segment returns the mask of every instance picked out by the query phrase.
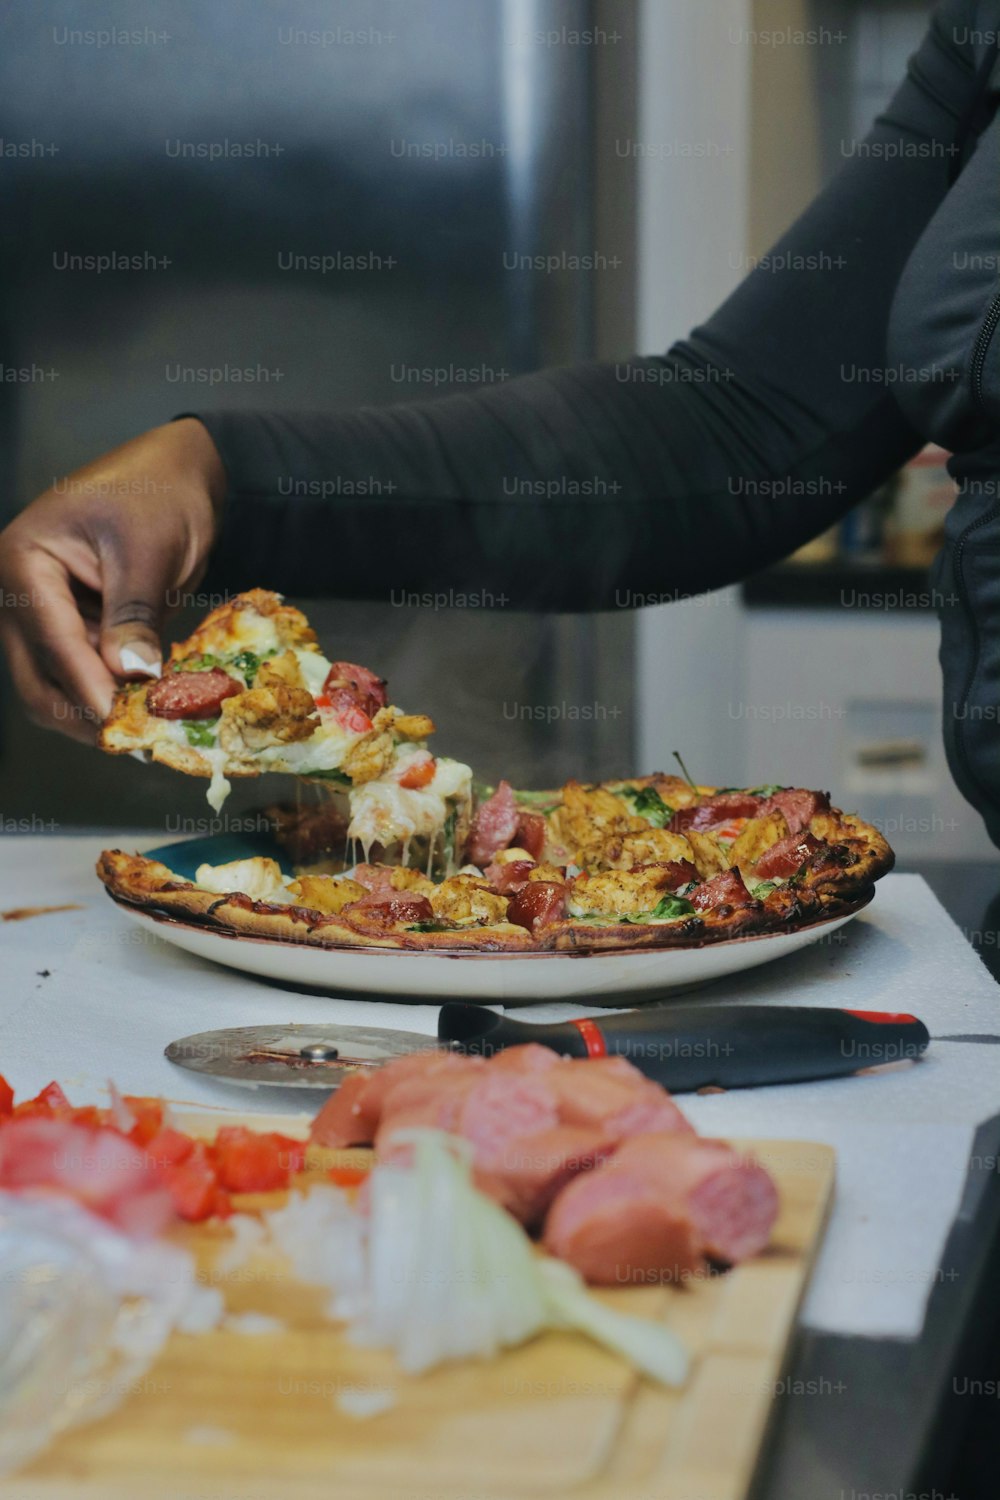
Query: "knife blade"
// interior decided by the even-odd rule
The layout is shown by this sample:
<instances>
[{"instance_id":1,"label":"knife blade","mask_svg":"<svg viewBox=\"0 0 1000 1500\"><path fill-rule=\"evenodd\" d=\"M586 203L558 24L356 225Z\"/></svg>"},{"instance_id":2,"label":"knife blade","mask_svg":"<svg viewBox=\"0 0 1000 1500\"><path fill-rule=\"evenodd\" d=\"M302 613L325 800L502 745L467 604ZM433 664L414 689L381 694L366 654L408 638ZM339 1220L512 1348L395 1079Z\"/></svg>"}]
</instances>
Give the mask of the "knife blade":
<instances>
[{"instance_id":1,"label":"knife blade","mask_svg":"<svg viewBox=\"0 0 1000 1500\"><path fill-rule=\"evenodd\" d=\"M164 1053L168 1060L191 1071L250 1086L267 1085L334 1090L350 1072L373 1070L391 1059L420 1051L446 1049L450 1046L428 1035L384 1028L288 1023L282 1025L229 1028L196 1033L169 1043Z\"/></svg>"}]
</instances>

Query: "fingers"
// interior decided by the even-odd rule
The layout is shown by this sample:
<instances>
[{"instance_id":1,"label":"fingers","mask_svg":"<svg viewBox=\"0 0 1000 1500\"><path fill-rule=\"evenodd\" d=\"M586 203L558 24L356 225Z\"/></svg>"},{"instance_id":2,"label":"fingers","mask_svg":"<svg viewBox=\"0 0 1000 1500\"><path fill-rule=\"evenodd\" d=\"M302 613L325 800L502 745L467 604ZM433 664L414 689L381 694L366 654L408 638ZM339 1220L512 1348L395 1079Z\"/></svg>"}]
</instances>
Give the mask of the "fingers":
<instances>
[{"instance_id":1,"label":"fingers","mask_svg":"<svg viewBox=\"0 0 1000 1500\"><path fill-rule=\"evenodd\" d=\"M100 723L98 716L92 709L71 701L61 689L43 678L33 657L19 634L8 630L3 637L14 685L25 706L28 717L40 727L59 731L82 743L93 745Z\"/></svg>"},{"instance_id":2,"label":"fingers","mask_svg":"<svg viewBox=\"0 0 1000 1500\"><path fill-rule=\"evenodd\" d=\"M103 604L100 627L100 652L107 667L120 676L159 676L162 668L160 637L166 594L165 582L172 563L147 537L128 535L115 537L115 544L102 554Z\"/></svg>"},{"instance_id":3,"label":"fingers","mask_svg":"<svg viewBox=\"0 0 1000 1500\"><path fill-rule=\"evenodd\" d=\"M77 608L64 565L39 549L27 549L17 562L16 593L30 602L8 621L4 639L15 670L21 674L16 679L36 717L60 713L52 727L71 731L74 723L90 728L82 737L93 738L93 727L109 713L116 681L89 640L87 626ZM76 707L77 715L68 719L59 707L63 700Z\"/></svg>"}]
</instances>

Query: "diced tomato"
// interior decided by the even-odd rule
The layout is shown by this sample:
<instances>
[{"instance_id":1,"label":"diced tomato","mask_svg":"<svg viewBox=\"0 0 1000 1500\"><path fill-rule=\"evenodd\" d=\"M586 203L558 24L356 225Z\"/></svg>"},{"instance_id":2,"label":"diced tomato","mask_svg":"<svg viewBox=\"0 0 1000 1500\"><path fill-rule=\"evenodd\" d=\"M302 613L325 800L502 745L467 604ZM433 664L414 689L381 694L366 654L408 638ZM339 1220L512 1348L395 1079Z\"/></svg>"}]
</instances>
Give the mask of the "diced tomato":
<instances>
[{"instance_id":1,"label":"diced tomato","mask_svg":"<svg viewBox=\"0 0 1000 1500\"><path fill-rule=\"evenodd\" d=\"M213 1199L210 1215L221 1218L228 1218L233 1214L233 1208L229 1195L222 1187L217 1187Z\"/></svg>"},{"instance_id":2,"label":"diced tomato","mask_svg":"<svg viewBox=\"0 0 1000 1500\"><path fill-rule=\"evenodd\" d=\"M372 719L359 704L350 689L341 687L332 689L329 693L325 693L315 700L320 707L333 714L338 723L346 732L357 734L366 733L372 729Z\"/></svg>"},{"instance_id":3,"label":"diced tomato","mask_svg":"<svg viewBox=\"0 0 1000 1500\"><path fill-rule=\"evenodd\" d=\"M87 1106L78 1106L70 1110L67 1117L74 1123L92 1129L100 1129L106 1125L106 1112L94 1105Z\"/></svg>"},{"instance_id":4,"label":"diced tomato","mask_svg":"<svg viewBox=\"0 0 1000 1500\"><path fill-rule=\"evenodd\" d=\"M52 1081L33 1098L25 1101L14 1107L13 1113L16 1117L29 1116L48 1118L69 1112L72 1107L69 1100L57 1082Z\"/></svg>"},{"instance_id":5,"label":"diced tomato","mask_svg":"<svg viewBox=\"0 0 1000 1500\"><path fill-rule=\"evenodd\" d=\"M147 1158L157 1165L172 1166L188 1158L194 1150L195 1142L190 1136L166 1126L153 1135L145 1144Z\"/></svg>"},{"instance_id":6,"label":"diced tomato","mask_svg":"<svg viewBox=\"0 0 1000 1500\"><path fill-rule=\"evenodd\" d=\"M328 1170L328 1179L341 1188L354 1188L360 1186L369 1175L368 1169L363 1167L341 1166L334 1166Z\"/></svg>"},{"instance_id":7,"label":"diced tomato","mask_svg":"<svg viewBox=\"0 0 1000 1500\"><path fill-rule=\"evenodd\" d=\"M183 1218L190 1221L202 1221L218 1211L220 1187L216 1171L203 1142L196 1142L185 1159L167 1167L164 1172L164 1180L171 1194L176 1212Z\"/></svg>"},{"instance_id":8,"label":"diced tomato","mask_svg":"<svg viewBox=\"0 0 1000 1500\"><path fill-rule=\"evenodd\" d=\"M288 1163L290 1176L302 1171L305 1164L307 1142L299 1139L286 1136L280 1133L274 1132L272 1137L278 1144Z\"/></svg>"},{"instance_id":9,"label":"diced tomato","mask_svg":"<svg viewBox=\"0 0 1000 1500\"><path fill-rule=\"evenodd\" d=\"M135 1124L128 1132L129 1138L138 1144L145 1145L162 1130L164 1107L162 1099L140 1096L123 1096L123 1102L135 1118Z\"/></svg>"},{"instance_id":10,"label":"diced tomato","mask_svg":"<svg viewBox=\"0 0 1000 1500\"><path fill-rule=\"evenodd\" d=\"M35 1097L38 1102L44 1101L54 1110L67 1110L71 1108L70 1101L61 1087L57 1082L52 1081Z\"/></svg>"},{"instance_id":11,"label":"diced tomato","mask_svg":"<svg viewBox=\"0 0 1000 1500\"><path fill-rule=\"evenodd\" d=\"M404 788L411 789L418 789L426 786L433 780L436 770L436 760L429 755L426 759L415 759L410 762L406 770L399 778L399 785Z\"/></svg>"},{"instance_id":12,"label":"diced tomato","mask_svg":"<svg viewBox=\"0 0 1000 1500\"><path fill-rule=\"evenodd\" d=\"M12 1114L14 1105L14 1094L13 1090L2 1075L0 1075L0 1117L8 1116Z\"/></svg>"},{"instance_id":13,"label":"diced tomato","mask_svg":"<svg viewBox=\"0 0 1000 1500\"><path fill-rule=\"evenodd\" d=\"M212 1152L221 1185L232 1192L264 1192L287 1187L292 1175L302 1167L305 1149L304 1143L275 1133L258 1133L243 1127L223 1127L218 1131Z\"/></svg>"},{"instance_id":14,"label":"diced tomato","mask_svg":"<svg viewBox=\"0 0 1000 1500\"><path fill-rule=\"evenodd\" d=\"M160 1172L149 1163L140 1149L112 1129L89 1129L63 1117L11 1119L0 1131L0 1186L16 1191L44 1186L70 1195L94 1212L119 1225L129 1234L147 1238L162 1231L171 1216L171 1200Z\"/></svg>"}]
</instances>

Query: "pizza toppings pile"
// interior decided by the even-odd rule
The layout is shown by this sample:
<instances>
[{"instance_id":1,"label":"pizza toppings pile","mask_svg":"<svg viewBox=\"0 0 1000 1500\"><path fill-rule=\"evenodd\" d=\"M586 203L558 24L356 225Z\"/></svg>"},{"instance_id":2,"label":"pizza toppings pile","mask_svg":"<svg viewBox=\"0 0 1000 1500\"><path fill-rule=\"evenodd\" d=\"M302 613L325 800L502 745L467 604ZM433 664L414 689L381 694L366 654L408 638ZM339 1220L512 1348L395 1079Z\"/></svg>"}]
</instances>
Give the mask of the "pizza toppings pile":
<instances>
[{"instance_id":1,"label":"pizza toppings pile","mask_svg":"<svg viewBox=\"0 0 1000 1500\"><path fill-rule=\"evenodd\" d=\"M185 643L175 645L159 681L123 687L101 735L104 748L117 752L139 749L188 773L211 776L210 799L218 806L231 777L276 770L327 783L348 797L348 811L289 808L276 809L277 835L288 861L261 856L199 867L190 881L158 862L116 850L104 851L97 871L114 899L229 932L328 946L527 953L694 945L795 929L846 912L869 898L873 881L893 866L892 850L874 827L832 806L826 792L775 785L719 789L665 773L588 785L572 779L555 791L517 791L505 780L473 799L471 770L426 748L433 722L389 706L385 681L364 667L323 657L306 619L277 595L256 589L215 610Z\"/></svg>"}]
</instances>

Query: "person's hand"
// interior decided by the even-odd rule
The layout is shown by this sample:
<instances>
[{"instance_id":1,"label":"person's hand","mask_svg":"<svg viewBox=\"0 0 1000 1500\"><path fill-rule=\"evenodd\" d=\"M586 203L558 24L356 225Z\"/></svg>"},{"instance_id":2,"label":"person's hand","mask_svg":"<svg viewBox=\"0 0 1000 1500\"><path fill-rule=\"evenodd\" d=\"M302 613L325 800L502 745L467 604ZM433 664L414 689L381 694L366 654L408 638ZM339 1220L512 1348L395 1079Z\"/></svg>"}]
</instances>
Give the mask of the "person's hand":
<instances>
[{"instance_id":1,"label":"person's hand","mask_svg":"<svg viewBox=\"0 0 1000 1500\"><path fill-rule=\"evenodd\" d=\"M219 455L205 428L196 419L182 419L143 434L58 482L27 506L0 535L0 635L17 689L35 722L90 742L109 710L117 678L159 674L161 658L159 633L163 617L202 576L216 531L225 489L225 475Z\"/></svg>"}]
</instances>

